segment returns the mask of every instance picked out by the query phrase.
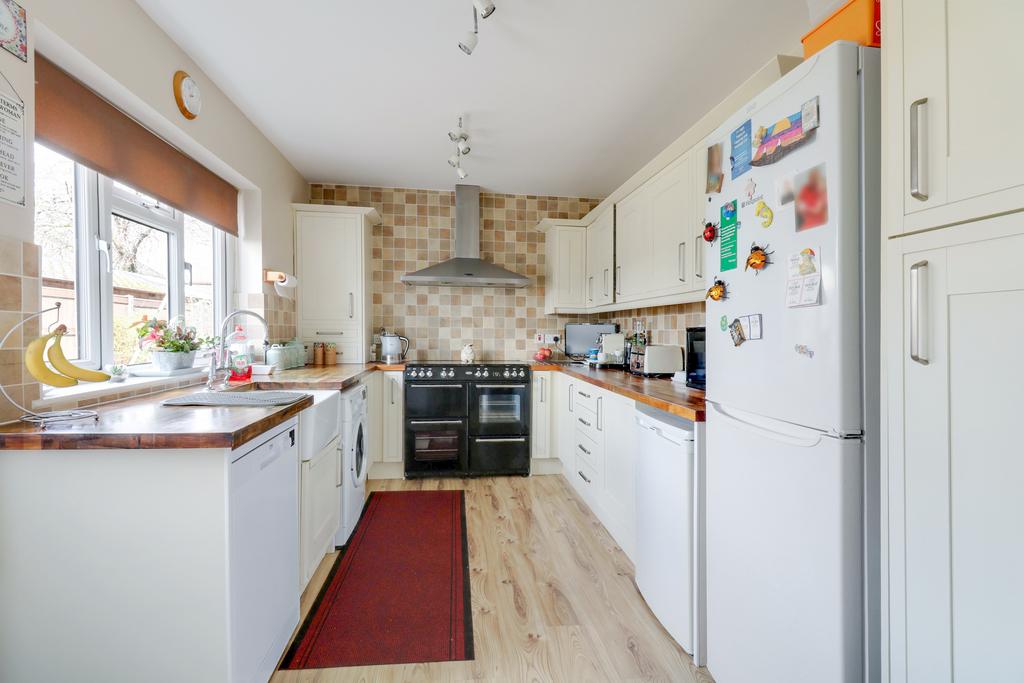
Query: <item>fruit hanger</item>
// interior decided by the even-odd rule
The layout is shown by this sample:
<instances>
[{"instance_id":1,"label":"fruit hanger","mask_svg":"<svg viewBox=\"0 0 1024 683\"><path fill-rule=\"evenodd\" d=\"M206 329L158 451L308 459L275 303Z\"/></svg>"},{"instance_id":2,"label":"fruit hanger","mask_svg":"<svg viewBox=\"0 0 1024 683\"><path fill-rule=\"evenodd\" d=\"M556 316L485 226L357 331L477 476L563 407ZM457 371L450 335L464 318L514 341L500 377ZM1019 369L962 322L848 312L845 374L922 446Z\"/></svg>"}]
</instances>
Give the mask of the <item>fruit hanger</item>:
<instances>
[{"instance_id":1,"label":"fruit hanger","mask_svg":"<svg viewBox=\"0 0 1024 683\"><path fill-rule=\"evenodd\" d=\"M8 394L4 386L0 383L0 393L13 405L23 412L19 420L45 428L47 425L64 422L85 419L92 419L98 421L99 417L97 411L77 409L58 411L35 412L23 406ZM57 311L57 319L49 329L59 324L61 303L57 301L53 306L26 317L11 328L0 340L0 349L4 348L5 344L12 335L29 321L40 317L52 311Z\"/></svg>"}]
</instances>

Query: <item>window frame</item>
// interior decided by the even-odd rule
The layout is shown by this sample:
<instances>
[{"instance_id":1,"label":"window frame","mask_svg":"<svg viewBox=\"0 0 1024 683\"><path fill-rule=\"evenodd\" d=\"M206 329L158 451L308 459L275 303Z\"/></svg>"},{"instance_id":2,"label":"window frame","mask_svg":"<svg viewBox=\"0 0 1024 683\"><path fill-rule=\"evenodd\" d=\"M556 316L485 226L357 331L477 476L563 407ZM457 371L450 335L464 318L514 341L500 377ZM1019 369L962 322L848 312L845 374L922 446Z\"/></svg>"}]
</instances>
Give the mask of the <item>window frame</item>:
<instances>
[{"instance_id":1,"label":"window frame","mask_svg":"<svg viewBox=\"0 0 1024 683\"><path fill-rule=\"evenodd\" d=\"M81 366L96 369L113 364L114 294L112 267L112 218L117 215L165 233L168 237L168 263L169 317L183 315L185 307L185 213L155 202L150 203L133 191L117 186L113 180L76 162L75 166L76 298L78 310L78 332L79 358L75 363ZM238 242L222 230L213 226L213 323L214 329L227 313L232 261L230 257Z\"/></svg>"}]
</instances>

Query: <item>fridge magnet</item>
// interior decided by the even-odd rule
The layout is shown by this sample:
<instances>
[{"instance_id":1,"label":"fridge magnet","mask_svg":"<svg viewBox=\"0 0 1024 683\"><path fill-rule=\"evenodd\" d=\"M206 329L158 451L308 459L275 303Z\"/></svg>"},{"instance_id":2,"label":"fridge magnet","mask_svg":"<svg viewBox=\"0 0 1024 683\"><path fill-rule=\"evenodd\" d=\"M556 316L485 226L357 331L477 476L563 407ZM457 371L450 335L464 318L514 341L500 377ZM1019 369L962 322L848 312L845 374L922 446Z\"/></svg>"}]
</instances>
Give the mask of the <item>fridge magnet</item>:
<instances>
[{"instance_id":1,"label":"fridge magnet","mask_svg":"<svg viewBox=\"0 0 1024 683\"><path fill-rule=\"evenodd\" d=\"M795 197L794 193L792 176L786 176L776 180L776 192L778 204L782 206L792 203Z\"/></svg>"},{"instance_id":2,"label":"fridge magnet","mask_svg":"<svg viewBox=\"0 0 1024 683\"><path fill-rule=\"evenodd\" d=\"M763 200L759 200L755 206L755 215L761 219L761 224L763 228L767 228L772 225L774 218L774 213Z\"/></svg>"},{"instance_id":3,"label":"fridge magnet","mask_svg":"<svg viewBox=\"0 0 1024 683\"><path fill-rule=\"evenodd\" d=\"M708 289L705 300L710 299L717 302L727 298L727 283L716 276L711 287Z\"/></svg>"},{"instance_id":4,"label":"fridge magnet","mask_svg":"<svg viewBox=\"0 0 1024 683\"><path fill-rule=\"evenodd\" d=\"M748 119L731 133L730 137L731 151L730 155L731 173L731 178L735 180L750 170L752 149L751 138L752 122Z\"/></svg>"},{"instance_id":5,"label":"fridge magnet","mask_svg":"<svg viewBox=\"0 0 1024 683\"><path fill-rule=\"evenodd\" d=\"M28 62L27 47L27 20L26 13L23 7L13 0L0 0L0 44L8 51L16 56L24 62Z\"/></svg>"},{"instance_id":6,"label":"fridge magnet","mask_svg":"<svg viewBox=\"0 0 1024 683\"><path fill-rule=\"evenodd\" d=\"M814 351L806 345L800 344L796 344L794 350L799 354L805 356L813 360L814 355Z\"/></svg>"},{"instance_id":7,"label":"fridge magnet","mask_svg":"<svg viewBox=\"0 0 1024 683\"><path fill-rule=\"evenodd\" d=\"M720 328L723 332L727 330L729 322L728 323L728 318L726 315L722 315L720 319Z\"/></svg>"},{"instance_id":8,"label":"fridge magnet","mask_svg":"<svg viewBox=\"0 0 1024 683\"><path fill-rule=\"evenodd\" d=\"M749 178L745 186L744 193L744 199L741 204L741 209L755 204L763 200L763 194L758 193L758 189L756 181L752 178Z\"/></svg>"},{"instance_id":9,"label":"fridge magnet","mask_svg":"<svg viewBox=\"0 0 1024 683\"><path fill-rule=\"evenodd\" d=\"M737 236L738 228L736 202L735 199L722 206L720 210L720 271L728 271L737 268Z\"/></svg>"},{"instance_id":10,"label":"fridge magnet","mask_svg":"<svg viewBox=\"0 0 1024 683\"><path fill-rule=\"evenodd\" d=\"M791 308L820 305L821 282L820 265L818 261L819 249L807 247L799 252L790 255L787 260L786 306Z\"/></svg>"},{"instance_id":11,"label":"fridge magnet","mask_svg":"<svg viewBox=\"0 0 1024 683\"><path fill-rule=\"evenodd\" d=\"M739 347L747 340L740 321L738 318L733 320L729 326L729 330L734 346Z\"/></svg>"},{"instance_id":12,"label":"fridge magnet","mask_svg":"<svg viewBox=\"0 0 1024 683\"><path fill-rule=\"evenodd\" d=\"M744 271L751 268L755 270L755 275L772 263L769 257L775 252L767 251L768 247L767 243L764 247L762 247L753 242L750 249L750 252L746 260Z\"/></svg>"},{"instance_id":13,"label":"fridge magnet","mask_svg":"<svg viewBox=\"0 0 1024 683\"><path fill-rule=\"evenodd\" d=\"M750 162L752 166L767 166L777 162L809 141L813 139L814 129L805 130L803 126L803 116L802 111L783 118L768 127L760 126L754 134L752 144L756 149Z\"/></svg>"},{"instance_id":14,"label":"fridge magnet","mask_svg":"<svg viewBox=\"0 0 1024 683\"><path fill-rule=\"evenodd\" d=\"M802 127L805 132L810 132L817 128L819 124L818 114L820 109L818 108L819 98L816 96L802 105L801 112L801 119Z\"/></svg>"},{"instance_id":15,"label":"fridge magnet","mask_svg":"<svg viewBox=\"0 0 1024 683\"><path fill-rule=\"evenodd\" d=\"M718 233L718 224L709 221L704 224L704 228L702 234L704 241L709 244L714 243Z\"/></svg>"},{"instance_id":16,"label":"fridge magnet","mask_svg":"<svg viewBox=\"0 0 1024 683\"><path fill-rule=\"evenodd\" d=\"M821 164L806 171L797 174L794 178L796 226L796 231L800 232L827 224L828 219L828 204L826 170L825 164Z\"/></svg>"},{"instance_id":17,"label":"fridge magnet","mask_svg":"<svg viewBox=\"0 0 1024 683\"><path fill-rule=\"evenodd\" d=\"M723 143L716 143L707 148L706 194L721 192L724 179L723 166Z\"/></svg>"},{"instance_id":18,"label":"fridge magnet","mask_svg":"<svg viewBox=\"0 0 1024 683\"><path fill-rule=\"evenodd\" d=\"M762 339L762 317L760 313L751 315L741 316L733 321L733 325L738 324L744 341L754 341Z\"/></svg>"}]
</instances>

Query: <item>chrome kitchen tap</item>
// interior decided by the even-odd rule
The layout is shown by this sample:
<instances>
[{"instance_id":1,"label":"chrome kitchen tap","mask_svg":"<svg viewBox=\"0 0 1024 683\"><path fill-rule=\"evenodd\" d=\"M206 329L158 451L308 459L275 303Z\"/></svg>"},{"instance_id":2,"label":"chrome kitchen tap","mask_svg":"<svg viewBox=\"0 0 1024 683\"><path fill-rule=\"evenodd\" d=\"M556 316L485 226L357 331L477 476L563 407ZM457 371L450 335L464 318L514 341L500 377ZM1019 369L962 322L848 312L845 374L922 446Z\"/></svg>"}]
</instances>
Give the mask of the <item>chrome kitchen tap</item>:
<instances>
[{"instance_id":1,"label":"chrome kitchen tap","mask_svg":"<svg viewBox=\"0 0 1024 683\"><path fill-rule=\"evenodd\" d=\"M220 390L226 388L231 365L230 359L226 357L227 349L228 325L234 318L244 315L249 315L256 318L264 325L264 349L268 346L269 325L263 317L253 311L243 309L239 309L228 314L221 323L220 335L217 348L211 358L208 375L207 388L211 390ZM222 377L218 377L222 371L227 371Z\"/></svg>"}]
</instances>

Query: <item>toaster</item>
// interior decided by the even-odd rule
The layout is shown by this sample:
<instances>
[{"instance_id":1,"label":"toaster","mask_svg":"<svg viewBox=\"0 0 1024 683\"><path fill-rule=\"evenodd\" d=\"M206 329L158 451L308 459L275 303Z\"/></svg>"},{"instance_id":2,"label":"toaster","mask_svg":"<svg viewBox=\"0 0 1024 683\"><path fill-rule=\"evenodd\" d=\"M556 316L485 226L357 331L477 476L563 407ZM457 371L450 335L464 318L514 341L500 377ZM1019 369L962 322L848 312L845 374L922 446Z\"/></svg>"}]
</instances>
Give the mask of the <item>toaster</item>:
<instances>
[{"instance_id":1,"label":"toaster","mask_svg":"<svg viewBox=\"0 0 1024 683\"><path fill-rule=\"evenodd\" d=\"M683 352L681 346L661 345L649 345L644 348L642 367L642 374L646 376L659 375L672 375L684 368L683 359Z\"/></svg>"}]
</instances>

